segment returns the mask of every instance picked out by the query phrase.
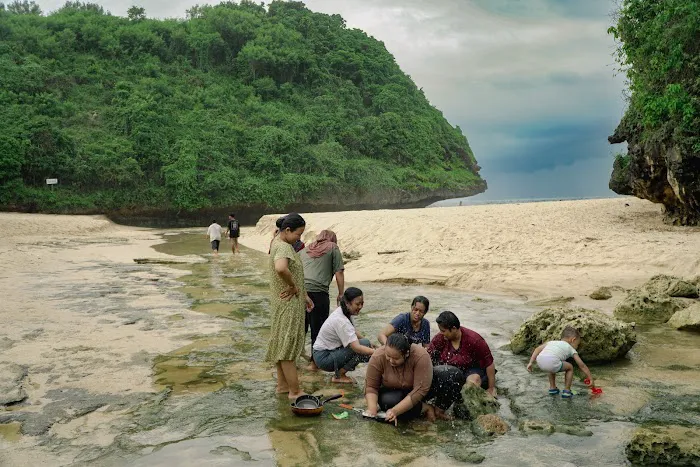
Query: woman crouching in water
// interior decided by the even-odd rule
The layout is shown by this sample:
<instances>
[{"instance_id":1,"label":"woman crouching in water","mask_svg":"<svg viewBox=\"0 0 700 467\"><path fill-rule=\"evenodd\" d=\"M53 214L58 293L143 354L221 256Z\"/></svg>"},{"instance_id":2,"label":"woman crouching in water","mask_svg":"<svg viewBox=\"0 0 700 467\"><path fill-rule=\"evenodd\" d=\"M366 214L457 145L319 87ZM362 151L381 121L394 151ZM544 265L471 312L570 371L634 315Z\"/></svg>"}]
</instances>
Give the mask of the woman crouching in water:
<instances>
[{"instance_id":1,"label":"woman crouching in water","mask_svg":"<svg viewBox=\"0 0 700 467\"><path fill-rule=\"evenodd\" d=\"M345 374L349 371L353 371L359 363L368 361L374 352L369 340L364 338L355 328L353 318L359 314L364 304L363 294L361 290L355 287L350 287L342 295L339 307L325 320L313 345L313 360L320 369L335 372L332 382L337 383L353 383L352 379Z\"/></svg>"},{"instance_id":2,"label":"woman crouching in water","mask_svg":"<svg viewBox=\"0 0 700 467\"><path fill-rule=\"evenodd\" d=\"M426 413L427 418L432 421L436 418L432 407L422 402L430 389L433 376L433 366L428 352L419 344L412 344L404 334L394 333L387 338L386 345L376 350L370 359L366 373L365 394L368 415L376 417L378 410L386 411L386 422L406 421L419 417L422 413Z\"/></svg>"}]
</instances>

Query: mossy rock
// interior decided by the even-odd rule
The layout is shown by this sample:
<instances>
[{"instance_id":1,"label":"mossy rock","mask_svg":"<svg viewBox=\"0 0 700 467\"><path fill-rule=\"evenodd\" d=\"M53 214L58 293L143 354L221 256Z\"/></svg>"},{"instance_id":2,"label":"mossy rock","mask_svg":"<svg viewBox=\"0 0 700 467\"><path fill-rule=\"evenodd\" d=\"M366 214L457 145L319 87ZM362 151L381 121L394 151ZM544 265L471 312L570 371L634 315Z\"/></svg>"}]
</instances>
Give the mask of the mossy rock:
<instances>
[{"instance_id":1,"label":"mossy rock","mask_svg":"<svg viewBox=\"0 0 700 467\"><path fill-rule=\"evenodd\" d=\"M626 447L625 452L629 461L636 465L700 466L700 429L676 426L656 427L641 428L636 431L632 439Z\"/></svg>"},{"instance_id":2,"label":"mossy rock","mask_svg":"<svg viewBox=\"0 0 700 467\"><path fill-rule=\"evenodd\" d=\"M475 435L483 437L490 437L505 434L509 429L508 424L499 416L495 414L485 414L477 417L472 423L472 429Z\"/></svg>"},{"instance_id":3,"label":"mossy rock","mask_svg":"<svg viewBox=\"0 0 700 467\"><path fill-rule=\"evenodd\" d=\"M479 416L497 413L500 407L500 403L486 391L480 387L470 384L465 384L461 391L463 403L454 405L453 411L456 417L468 420L476 420Z\"/></svg>"},{"instance_id":4,"label":"mossy rock","mask_svg":"<svg viewBox=\"0 0 700 467\"><path fill-rule=\"evenodd\" d=\"M600 287L589 295L590 298L594 300L607 300L613 297L609 287Z\"/></svg>"},{"instance_id":5,"label":"mossy rock","mask_svg":"<svg viewBox=\"0 0 700 467\"><path fill-rule=\"evenodd\" d=\"M700 302L687 308L675 312L668 322L669 325L679 330L690 331L696 331L700 332Z\"/></svg>"},{"instance_id":6,"label":"mossy rock","mask_svg":"<svg viewBox=\"0 0 700 467\"><path fill-rule=\"evenodd\" d=\"M652 277L649 281L642 286L644 288L652 294L664 294L671 297L694 298L698 298L698 285L692 280L688 281L683 278L665 275L657 275Z\"/></svg>"},{"instance_id":7,"label":"mossy rock","mask_svg":"<svg viewBox=\"0 0 700 467\"><path fill-rule=\"evenodd\" d=\"M520 422L519 427L520 431L527 434L545 434L549 435L555 432L555 426L549 422L530 420L527 420Z\"/></svg>"},{"instance_id":8,"label":"mossy rock","mask_svg":"<svg viewBox=\"0 0 700 467\"><path fill-rule=\"evenodd\" d=\"M510 340L511 351L516 354L531 352L538 346L547 341L560 339L562 330L567 326L572 326L579 330L582 337L578 352L583 360L590 363L600 363L613 361L625 356L637 340L633 325L619 321L599 311L580 308L572 308L558 307L546 309L536 313L525 322Z\"/></svg>"},{"instance_id":9,"label":"mossy rock","mask_svg":"<svg viewBox=\"0 0 700 467\"><path fill-rule=\"evenodd\" d=\"M632 290L628 293L627 297L616 306L613 313L616 318L626 321L642 324L658 324L667 322L675 312L684 308L688 305L682 298L675 298L665 294L652 293L644 287L640 287Z\"/></svg>"},{"instance_id":10,"label":"mossy rock","mask_svg":"<svg viewBox=\"0 0 700 467\"><path fill-rule=\"evenodd\" d=\"M475 451L466 449L467 450L455 449L449 454L458 462L474 464L479 464L484 461L485 457Z\"/></svg>"}]
</instances>

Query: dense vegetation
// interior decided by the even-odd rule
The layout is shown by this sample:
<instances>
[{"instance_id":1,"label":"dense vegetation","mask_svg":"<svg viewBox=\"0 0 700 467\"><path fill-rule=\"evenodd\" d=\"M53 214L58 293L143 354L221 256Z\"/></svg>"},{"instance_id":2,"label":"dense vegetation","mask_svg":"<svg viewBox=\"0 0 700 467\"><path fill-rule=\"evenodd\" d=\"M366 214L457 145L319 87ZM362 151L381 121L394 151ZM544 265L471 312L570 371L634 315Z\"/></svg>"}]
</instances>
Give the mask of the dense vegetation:
<instances>
[{"instance_id":1,"label":"dense vegetation","mask_svg":"<svg viewBox=\"0 0 700 467\"><path fill-rule=\"evenodd\" d=\"M126 18L109 15L98 5L73 2L46 16L32 2L16 2L0 8L0 205L6 209L79 212L158 208L190 211L216 206L263 205L273 207L318 199L326 193L344 191L358 195L391 190L409 193L451 190L455 192L484 190L475 160L461 129L452 127L402 71L382 43L355 29L347 29L341 16L313 13L298 2L274 1L267 7L244 0L241 4L226 2L216 6L198 6L187 11L187 19L149 20L141 7L131 7ZM53 192L45 186L45 178L58 178L60 183Z\"/></svg>"},{"instance_id":2,"label":"dense vegetation","mask_svg":"<svg viewBox=\"0 0 700 467\"><path fill-rule=\"evenodd\" d=\"M616 157L610 186L618 193L631 194L666 205L667 220L682 224L694 224L700 222L700 2L683 0L623 0L617 16L617 24L609 30L620 43L617 58L627 76L630 93L628 109L614 135L609 138L612 143L628 142L628 154Z\"/></svg>"},{"instance_id":3,"label":"dense vegetation","mask_svg":"<svg viewBox=\"0 0 700 467\"><path fill-rule=\"evenodd\" d=\"M671 139L688 149L700 154L700 3L686 0L624 0L619 12L617 25L609 30L620 42L618 59L627 75L631 94L625 123L641 131L647 140L659 141Z\"/></svg>"}]
</instances>

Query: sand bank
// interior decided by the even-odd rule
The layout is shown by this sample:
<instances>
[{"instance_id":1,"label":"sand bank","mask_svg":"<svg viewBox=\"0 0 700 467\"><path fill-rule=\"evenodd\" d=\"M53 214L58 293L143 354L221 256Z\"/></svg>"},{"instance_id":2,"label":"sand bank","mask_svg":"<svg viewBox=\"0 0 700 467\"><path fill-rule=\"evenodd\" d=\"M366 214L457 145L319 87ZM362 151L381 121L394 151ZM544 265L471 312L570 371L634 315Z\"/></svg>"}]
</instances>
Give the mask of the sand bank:
<instances>
[{"instance_id":1,"label":"sand bank","mask_svg":"<svg viewBox=\"0 0 700 467\"><path fill-rule=\"evenodd\" d=\"M359 253L360 258L347 264L346 281L414 281L440 284L477 292L512 295L529 299L557 296L585 296L600 286L634 287L655 274L664 273L686 276L697 275L700 270L700 228L666 226L662 222L661 207L640 199L624 197L611 199L413 209L303 214L308 224L303 240L309 243L321 229L332 229L337 233L342 251ZM266 252L277 215L262 217L254 228L243 229L241 244Z\"/></svg>"}]
</instances>

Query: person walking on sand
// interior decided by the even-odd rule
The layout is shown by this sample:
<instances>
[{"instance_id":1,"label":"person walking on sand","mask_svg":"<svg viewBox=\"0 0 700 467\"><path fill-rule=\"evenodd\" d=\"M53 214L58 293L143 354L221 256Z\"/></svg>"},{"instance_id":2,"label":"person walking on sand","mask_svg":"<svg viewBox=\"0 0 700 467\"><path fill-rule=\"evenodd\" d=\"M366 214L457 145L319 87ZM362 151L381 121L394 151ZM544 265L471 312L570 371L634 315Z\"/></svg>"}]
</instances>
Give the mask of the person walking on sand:
<instances>
[{"instance_id":1,"label":"person walking on sand","mask_svg":"<svg viewBox=\"0 0 700 467\"><path fill-rule=\"evenodd\" d=\"M240 225L238 221L235 217L235 213L230 213L229 218L227 230L227 234L231 242L231 246L232 254L239 252L238 239L240 235Z\"/></svg>"},{"instance_id":2,"label":"person walking on sand","mask_svg":"<svg viewBox=\"0 0 700 467\"><path fill-rule=\"evenodd\" d=\"M222 227L217 223L215 219L214 219L209 227L207 231L207 235L210 241L212 250L215 256L218 256L220 242L221 240Z\"/></svg>"},{"instance_id":3,"label":"person walking on sand","mask_svg":"<svg viewBox=\"0 0 700 467\"><path fill-rule=\"evenodd\" d=\"M311 343L312 349L322 325L328 319L330 307L329 288L331 281L335 277L338 290L335 305L339 307L344 291L344 266L341 252L338 247L336 234L330 230L322 230L317 236L314 242L310 243L300 254L304 268L304 279L307 292L314 304L313 312L306 314L305 333L311 328ZM312 357L309 369L314 370L318 369Z\"/></svg>"},{"instance_id":4,"label":"person walking on sand","mask_svg":"<svg viewBox=\"0 0 700 467\"><path fill-rule=\"evenodd\" d=\"M581 341L580 332L575 328L567 325L562 332L561 336L561 340L546 342L535 349L527 366L527 371L532 372L533 362L537 362L538 367L544 371L548 372L549 382L550 386L549 391L550 396L559 394L559 390L556 384L556 373L565 371L565 388L561 393L561 398L570 398L574 395L571 391L571 387L573 379L573 365L566 360L573 358L581 370L587 377L589 381L588 386L594 387L593 378L588 368L578 355L577 349Z\"/></svg>"},{"instance_id":5,"label":"person walking on sand","mask_svg":"<svg viewBox=\"0 0 700 467\"><path fill-rule=\"evenodd\" d=\"M275 364L277 375L277 394L288 393L289 399L295 399L302 394L299 383L295 361L304 348L305 336L304 332L305 314L313 309L313 303L305 291L303 265L299 256L291 246L299 240L305 228L305 220L299 214L291 213L285 217L281 223L278 235L273 239L270 250L269 264L271 297L270 302L272 314L270 337L265 360Z\"/></svg>"}]
</instances>

